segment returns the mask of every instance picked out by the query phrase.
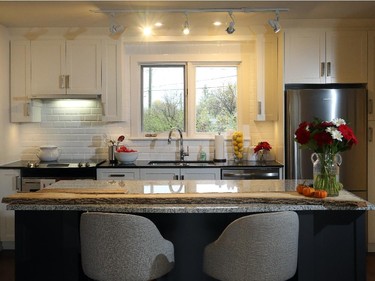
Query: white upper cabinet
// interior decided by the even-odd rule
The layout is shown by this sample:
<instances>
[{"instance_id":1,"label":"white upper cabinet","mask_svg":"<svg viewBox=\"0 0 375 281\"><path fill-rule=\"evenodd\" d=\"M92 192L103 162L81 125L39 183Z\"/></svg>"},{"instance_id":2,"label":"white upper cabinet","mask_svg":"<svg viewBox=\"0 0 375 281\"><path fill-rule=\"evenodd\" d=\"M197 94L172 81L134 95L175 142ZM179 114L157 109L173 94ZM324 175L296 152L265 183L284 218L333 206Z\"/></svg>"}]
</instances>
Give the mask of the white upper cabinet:
<instances>
[{"instance_id":1,"label":"white upper cabinet","mask_svg":"<svg viewBox=\"0 0 375 281\"><path fill-rule=\"evenodd\" d=\"M110 41L106 41L103 52L102 74L103 80L102 89L103 87L101 99L102 103L102 121L125 121L124 112L124 100L122 96L123 89L122 64L122 47L121 41L116 41L112 40Z\"/></svg>"},{"instance_id":2,"label":"white upper cabinet","mask_svg":"<svg viewBox=\"0 0 375 281\"><path fill-rule=\"evenodd\" d=\"M257 36L257 74L258 72L257 81L257 112L256 121L273 121L278 119L277 101L278 81L278 38L274 35L262 35Z\"/></svg>"},{"instance_id":3,"label":"white upper cabinet","mask_svg":"<svg viewBox=\"0 0 375 281\"><path fill-rule=\"evenodd\" d=\"M31 42L31 96L41 96L56 95L73 94L86 95L91 94L100 95L102 90L102 80L101 65L102 45L101 40L76 40L72 41L58 40L39 40Z\"/></svg>"},{"instance_id":4,"label":"white upper cabinet","mask_svg":"<svg viewBox=\"0 0 375 281\"><path fill-rule=\"evenodd\" d=\"M31 91L30 79L31 75L30 70L31 61L30 58L30 41L22 40L16 40L11 42L10 51L11 64L10 67L10 102L11 122L41 122L41 103L37 100L30 100L29 98Z\"/></svg>"},{"instance_id":5,"label":"white upper cabinet","mask_svg":"<svg viewBox=\"0 0 375 281\"><path fill-rule=\"evenodd\" d=\"M302 30L287 30L285 33L285 70L284 75L285 79L285 83L367 83L367 32L358 30L342 31L327 31L319 29L304 29Z\"/></svg>"}]
</instances>

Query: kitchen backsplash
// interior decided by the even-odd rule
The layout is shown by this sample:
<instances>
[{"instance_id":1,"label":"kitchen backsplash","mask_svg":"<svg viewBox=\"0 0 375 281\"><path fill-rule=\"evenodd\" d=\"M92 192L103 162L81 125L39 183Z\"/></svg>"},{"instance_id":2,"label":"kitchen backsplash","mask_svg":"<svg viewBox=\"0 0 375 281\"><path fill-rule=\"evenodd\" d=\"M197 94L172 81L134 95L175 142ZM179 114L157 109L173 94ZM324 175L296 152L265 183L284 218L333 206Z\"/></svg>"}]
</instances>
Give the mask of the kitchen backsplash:
<instances>
[{"instance_id":1,"label":"kitchen backsplash","mask_svg":"<svg viewBox=\"0 0 375 281\"><path fill-rule=\"evenodd\" d=\"M29 123L21 124L21 130L20 151L22 160L37 160L36 154L40 145L57 145L61 150L61 159L80 159L89 160L95 158L108 159L107 139L116 139L120 135L128 135L130 131L129 126L127 122L121 122L109 123L101 121L102 108L99 102L94 100L45 100L43 103L41 123ZM169 146L166 139L162 138L158 139L136 140L126 139L124 143L134 149L140 152L139 159L144 160L176 159L179 148L179 144L174 140ZM213 159L214 153L214 137L209 140L184 140L184 147L189 146L190 155L185 159L196 160L201 149L207 153L207 159ZM265 123L261 125L262 137L270 136L267 139L271 144L273 140L273 125ZM232 153L231 140L225 142L225 148L227 155L227 159L232 159ZM251 159L252 155L252 149L250 153L244 157ZM250 144L248 139L244 144L247 149Z\"/></svg>"}]
</instances>

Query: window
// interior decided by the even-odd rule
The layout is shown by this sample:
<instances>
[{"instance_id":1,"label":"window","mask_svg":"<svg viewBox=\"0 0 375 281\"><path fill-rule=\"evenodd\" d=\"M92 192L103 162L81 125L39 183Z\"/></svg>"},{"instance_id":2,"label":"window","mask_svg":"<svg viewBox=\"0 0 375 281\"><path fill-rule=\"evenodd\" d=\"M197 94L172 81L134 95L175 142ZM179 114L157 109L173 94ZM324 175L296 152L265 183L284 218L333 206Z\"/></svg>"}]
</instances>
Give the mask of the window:
<instances>
[{"instance_id":1,"label":"window","mask_svg":"<svg viewBox=\"0 0 375 281\"><path fill-rule=\"evenodd\" d=\"M142 132L161 132L170 130L173 126L184 130L185 128L185 75L185 65L141 65L142 85Z\"/></svg>"},{"instance_id":2,"label":"window","mask_svg":"<svg viewBox=\"0 0 375 281\"><path fill-rule=\"evenodd\" d=\"M141 64L141 88L142 96L141 100L142 108L142 132L163 132L168 131L173 127L177 127L186 131L186 127L193 128L193 134L202 134L222 132L237 128L237 66L224 66L188 64L192 67L186 67L187 64L166 65L160 64ZM194 118L190 115L187 119L187 112L195 113ZM191 85L192 89L187 89L187 85ZM190 68L191 74L186 70ZM188 91L190 95L185 95ZM187 105L191 105L189 109Z\"/></svg>"},{"instance_id":3,"label":"window","mask_svg":"<svg viewBox=\"0 0 375 281\"><path fill-rule=\"evenodd\" d=\"M237 125L237 67L229 66L196 66L195 107L196 116L195 129L197 133L219 132L223 132L229 129L236 129Z\"/></svg>"}]
</instances>

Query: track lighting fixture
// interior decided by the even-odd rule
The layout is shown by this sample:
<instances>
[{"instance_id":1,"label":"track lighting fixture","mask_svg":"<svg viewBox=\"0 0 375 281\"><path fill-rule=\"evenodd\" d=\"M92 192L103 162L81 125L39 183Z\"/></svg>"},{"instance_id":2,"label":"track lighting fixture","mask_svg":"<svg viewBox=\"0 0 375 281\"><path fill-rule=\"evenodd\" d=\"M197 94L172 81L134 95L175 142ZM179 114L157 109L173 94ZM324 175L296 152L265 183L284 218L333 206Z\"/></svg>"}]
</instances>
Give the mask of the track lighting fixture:
<instances>
[{"instance_id":1,"label":"track lighting fixture","mask_svg":"<svg viewBox=\"0 0 375 281\"><path fill-rule=\"evenodd\" d=\"M231 19L231 21L226 29L226 32L229 34L231 34L235 32L235 27L234 29L235 23L231 10L229 13L228 11L228 14Z\"/></svg>"},{"instance_id":2,"label":"track lighting fixture","mask_svg":"<svg viewBox=\"0 0 375 281\"><path fill-rule=\"evenodd\" d=\"M279 12L277 9L275 12L275 19L270 19L268 22L271 27L275 33L277 33L281 30L281 26L279 22Z\"/></svg>"},{"instance_id":3,"label":"track lighting fixture","mask_svg":"<svg viewBox=\"0 0 375 281\"><path fill-rule=\"evenodd\" d=\"M203 8L201 9L167 9L147 10L147 13L184 13L186 18L183 27L183 33L187 36L190 32L190 28L189 24L188 13L228 13L230 20L227 26L226 30L227 34L233 34L235 31L235 22L233 12L240 13L266 13L275 12L275 19L269 19L268 23L276 34L281 30L281 26L279 22L279 16L280 12L287 12L290 10L287 8L232 8L228 9L214 8L209 8L207 9ZM124 26L119 24L115 22L115 13L144 13L146 10L135 10L131 9L121 10L107 10L102 9L98 10L91 10L91 12L98 13L107 13L111 15L110 17L111 21L109 29L112 35L121 34L125 30ZM153 31L149 28L144 28L143 31L145 35L151 35ZM219 25L219 23L215 23L215 25Z\"/></svg>"},{"instance_id":4,"label":"track lighting fixture","mask_svg":"<svg viewBox=\"0 0 375 281\"><path fill-rule=\"evenodd\" d=\"M185 19L186 17L183 29L183 33L184 35L188 35L190 33L190 29L189 25L188 16L186 12L185 15Z\"/></svg>"},{"instance_id":5,"label":"track lighting fixture","mask_svg":"<svg viewBox=\"0 0 375 281\"><path fill-rule=\"evenodd\" d=\"M110 18L110 25L109 30L112 36L113 35L122 33L125 29L123 25L118 24L115 20L115 13L111 13Z\"/></svg>"}]
</instances>

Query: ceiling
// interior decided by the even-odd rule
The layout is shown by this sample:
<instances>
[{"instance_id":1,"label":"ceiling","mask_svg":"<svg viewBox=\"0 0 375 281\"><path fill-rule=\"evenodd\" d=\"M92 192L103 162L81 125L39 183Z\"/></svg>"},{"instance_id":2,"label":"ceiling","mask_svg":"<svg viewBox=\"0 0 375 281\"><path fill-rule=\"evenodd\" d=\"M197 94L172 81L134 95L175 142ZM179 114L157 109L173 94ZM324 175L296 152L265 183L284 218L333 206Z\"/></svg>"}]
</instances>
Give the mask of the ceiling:
<instances>
[{"instance_id":1,"label":"ceiling","mask_svg":"<svg viewBox=\"0 0 375 281\"><path fill-rule=\"evenodd\" d=\"M156 21L162 21L164 29L172 28L176 29L176 21L179 30L185 19L184 13L168 13L168 10L175 9L182 10L219 8L224 9L253 8L288 8L289 12L280 12L280 22L296 19L336 19L340 20L375 19L375 1L255 1L138 1L134 0L130 1L4 1L0 1L0 24L8 28L24 27L28 28L33 27L109 27L109 13L93 12L99 10L119 10L123 12L115 14L116 22L123 25L128 29L138 26L145 22L152 23ZM214 13L187 13L191 27L199 28L204 25L210 24L217 19L225 23L230 21L227 11ZM274 17L274 12L264 13L234 13L237 26L266 20ZM131 13L125 12L132 10L141 10L146 12ZM156 14L155 10L162 10L164 11Z\"/></svg>"}]
</instances>

